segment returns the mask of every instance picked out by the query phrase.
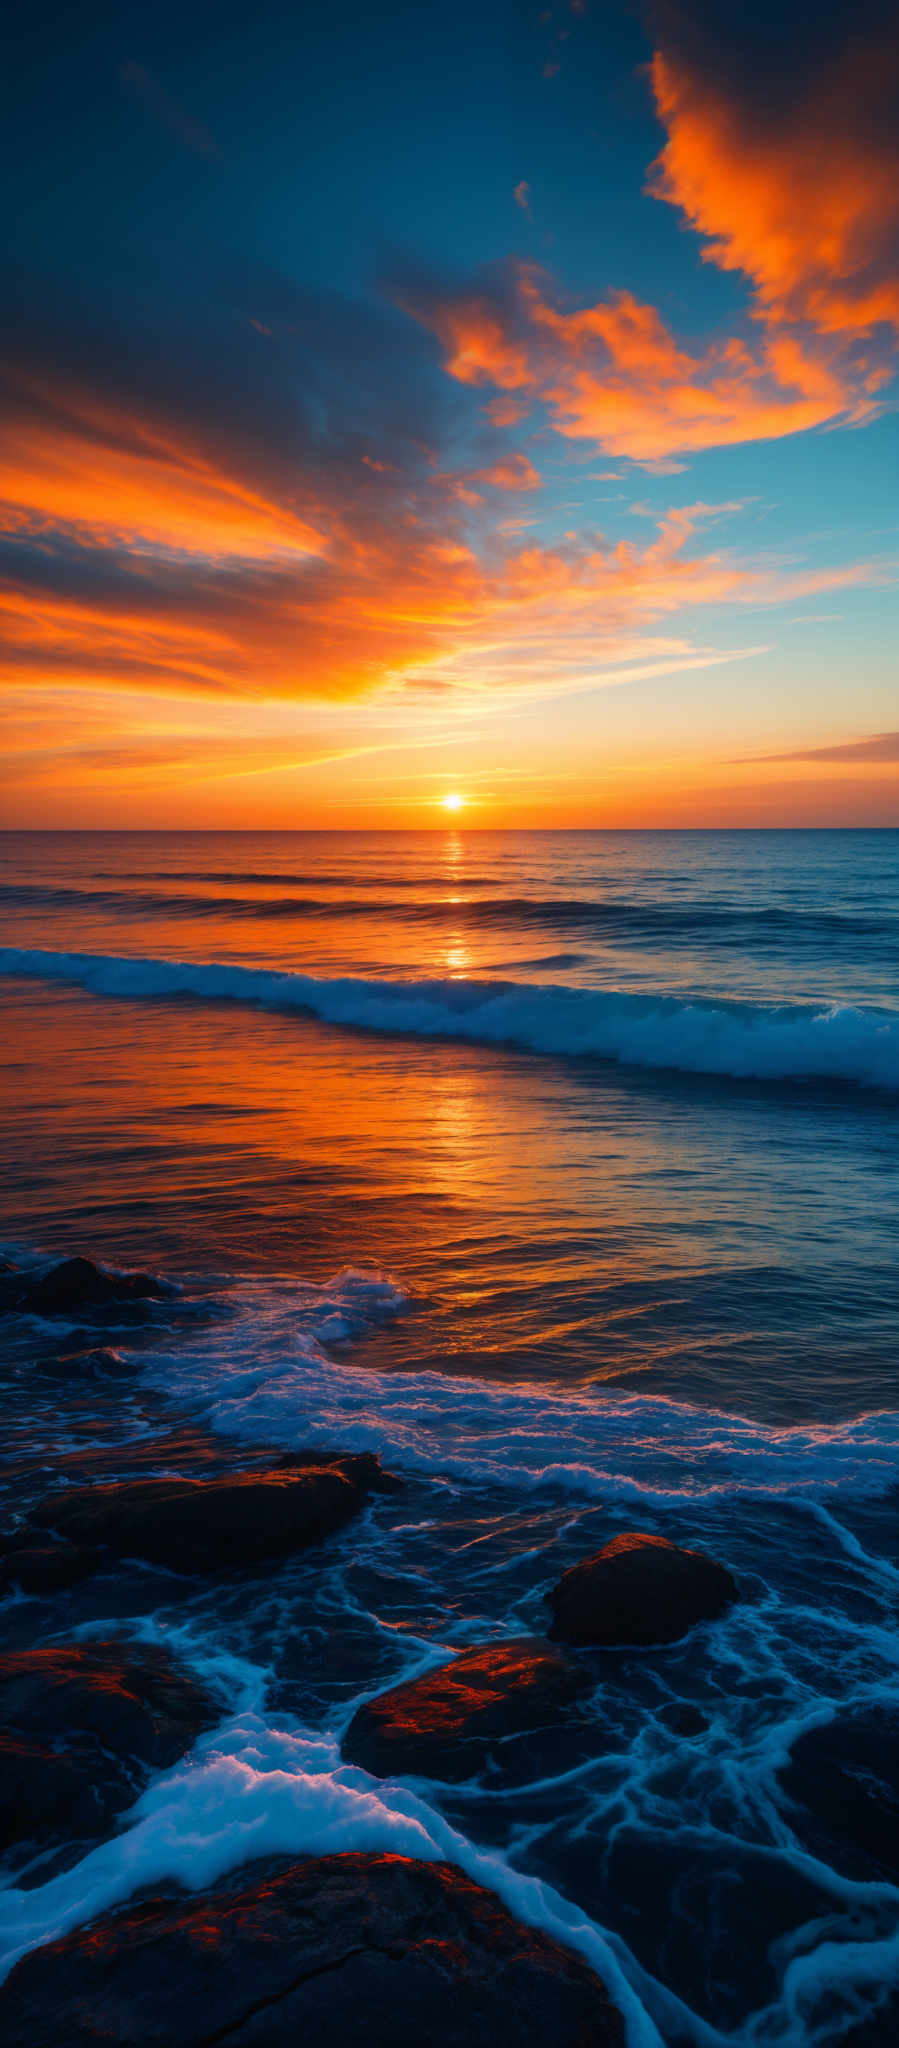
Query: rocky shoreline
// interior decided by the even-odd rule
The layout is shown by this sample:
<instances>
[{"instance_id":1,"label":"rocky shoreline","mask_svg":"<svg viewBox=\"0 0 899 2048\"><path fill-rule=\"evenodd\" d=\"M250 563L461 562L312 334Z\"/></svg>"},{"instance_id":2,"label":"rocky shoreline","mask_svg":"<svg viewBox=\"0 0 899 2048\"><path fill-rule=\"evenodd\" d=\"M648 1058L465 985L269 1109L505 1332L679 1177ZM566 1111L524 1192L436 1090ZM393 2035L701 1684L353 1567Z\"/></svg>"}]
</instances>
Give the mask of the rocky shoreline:
<instances>
[{"instance_id":1,"label":"rocky shoreline","mask_svg":"<svg viewBox=\"0 0 899 2048\"><path fill-rule=\"evenodd\" d=\"M600 1978L576 1953L515 1920L498 1899L448 1864L356 1851L247 1865L197 1895L166 1886L23 1956L0 1991L0 2025L11 2048L57 2043L203 2048L208 2043L352 2042L461 2044L494 2039L621 2048L625 2023ZM402 1496L402 1484L373 1454L314 1449L275 1458L192 1445L183 1472L164 1440L134 1453L149 1469L118 1478L127 1455L82 1453L72 1482L62 1459L50 1485L0 1535L0 1588L13 1603L38 1602L38 1641L0 1655L0 1846L9 1879L26 1887L43 1882L128 1823L129 1810L153 1775L173 1768L220 1719L224 1704L169 1652L126 1633L67 1637L72 1592L94 1576L147 1567L186 1582L277 1569L297 1552L320 1545L323 1557L378 1497ZM343 1759L374 1776L462 1784L490 1773L497 1783L539 1775L546 1758L573 1756L584 1739L596 1743L597 1655L629 1646L646 1654L722 1617L741 1592L725 1564L645 1530L619 1533L546 1588L547 1634L490 1638L361 1703L341 1742ZM33 1277L4 1273L0 1308L11 1314L90 1315L97 1340L106 1311L158 1301L163 1284L146 1275L116 1275L80 1259ZM789 1767L788 1786L813 1817L820 1770L859 1776L866 1732L851 1729L844 1741L807 1738ZM890 1870L895 1837L862 1802L857 1828L870 1867ZM117 1379L115 1349L98 1342L56 1357L57 1369ZM674 1700L667 1724L689 1741L706 1725L694 1706Z\"/></svg>"},{"instance_id":2,"label":"rocky shoreline","mask_svg":"<svg viewBox=\"0 0 899 2048\"><path fill-rule=\"evenodd\" d=\"M410 2048L432 2041L456 2048L497 2040L522 2045L553 2041L561 2048L625 2048L625 2024L596 1976L573 1952L513 1919L497 1899L451 1866L395 1856L348 1854L257 1866L199 1897L158 1894L37 1951L17 1965L1 1999L6 2048L100 2047L207 2048L224 2039L240 2048L287 2048L300 2041L312 2048L329 2048L332 2041Z\"/></svg>"}]
</instances>

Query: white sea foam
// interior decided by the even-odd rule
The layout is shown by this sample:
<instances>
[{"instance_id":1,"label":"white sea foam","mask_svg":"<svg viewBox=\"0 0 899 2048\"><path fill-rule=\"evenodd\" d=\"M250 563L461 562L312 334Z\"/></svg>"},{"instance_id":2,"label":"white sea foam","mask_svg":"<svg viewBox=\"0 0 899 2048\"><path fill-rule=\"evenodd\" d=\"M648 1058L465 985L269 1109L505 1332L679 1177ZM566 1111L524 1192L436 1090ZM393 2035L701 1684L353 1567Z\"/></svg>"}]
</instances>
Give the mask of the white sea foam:
<instances>
[{"instance_id":1,"label":"white sea foam","mask_svg":"<svg viewBox=\"0 0 899 2048\"><path fill-rule=\"evenodd\" d=\"M628 2048L658 2048L672 2035L699 2048L725 2048L729 2039L641 1969L618 1936L599 1926L549 1884L515 1869L500 1851L478 1849L419 1792L341 1763L337 1738L275 1725L249 1703L231 1720L199 1742L188 1759L152 1784L137 1802L124 1832L90 1852L72 1869L31 1890L12 1888L0 1897L0 1982L23 1954L122 1904L140 1889L176 1883L190 1891L205 1889L256 1858L355 1853L388 1853L453 1863L500 1898L514 1916L581 1954L602 1978L627 2021ZM739 2038L795 2048L832 2040L833 1998L860 2015L884 1988L899 1980L899 1936L839 1940L827 1925L814 1949L787 1960L781 2000L756 2014ZM801 1855L790 1859L827 1881L835 1900L872 1909L871 1924L893 1895L888 1886L852 1885Z\"/></svg>"},{"instance_id":2,"label":"white sea foam","mask_svg":"<svg viewBox=\"0 0 899 2048\"><path fill-rule=\"evenodd\" d=\"M102 996L138 999L186 996L248 1003L279 1011L304 1010L334 1024L383 1032L458 1038L489 1044L506 1044L553 1056L598 1057L656 1069L674 1069L701 1074L772 1080L821 1079L866 1087L899 1088L899 1014L890 1010L839 1005L789 1004L779 1006L544 985L443 980L399 982L356 979L326 979L237 965L1 948L0 972L74 983Z\"/></svg>"},{"instance_id":3,"label":"white sea foam","mask_svg":"<svg viewBox=\"0 0 899 2048\"><path fill-rule=\"evenodd\" d=\"M275 1728L251 1711L199 1744L188 1763L150 1787L134 1808L134 1824L124 1834L92 1851L72 1870L28 1892L14 1889L0 1897L0 1975L5 1976L23 1953L120 1904L141 1887L177 1882L192 1890L211 1886L237 1866L256 1857L376 1852L452 1862L497 1894L515 1916L579 1951L599 1973L627 2018L629 2048L661 2048L661 2037L621 1967L624 1949L542 1882L514 1871L500 1854L477 1850L424 1800L397 1784L376 1782L358 1768L341 1765L337 1740ZM703 2029L697 2038L718 2041L715 2031Z\"/></svg>"},{"instance_id":4,"label":"white sea foam","mask_svg":"<svg viewBox=\"0 0 899 2048\"><path fill-rule=\"evenodd\" d=\"M402 1309L405 1295L390 1277L349 1270L325 1287L243 1284L231 1294L231 1313L211 1329L180 1334L177 1352L152 1354L148 1369L170 1394L201 1410L216 1430L254 1442L374 1450L400 1469L534 1492L560 1488L576 1498L667 1504L734 1494L828 1500L840 1495L880 1495L896 1483L899 1453L899 1414L883 1410L829 1425L774 1428L757 1420L611 1387L572 1393L541 1384L512 1385L432 1372L386 1374L330 1354L329 1347L357 1337Z\"/></svg>"},{"instance_id":5,"label":"white sea foam","mask_svg":"<svg viewBox=\"0 0 899 2048\"><path fill-rule=\"evenodd\" d=\"M641 1968L622 1941L550 1885L517 1869L514 1827L505 1850L480 1848L440 1813L441 1788L378 1781L340 1761L339 1734L358 1700L342 1701L327 1731L315 1733L265 1713L265 1672L223 1648L202 1605L144 1621L141 1633L160 1636L209 1685L230 1698L230 1721L200 1741L191 1757L147 1789L121 1834L45 1885L0 1896L0 1976L24 1952L149 1888L173 1880L200 1889L258 1856L374 1851L450 1860L496 1893L516 1916L576 1949L597 1970L628 2017L629 2048L656 2048L671 2038L702 2048L835 2048L842 2013L862 2015L899 1973L899 1941L883 1933L897 1895L888 1885L856 1883L823 1865L794 1838L776 1779L799 1732L848 1706L895 1699L896 1643L888 1619L897 1573L884 1559L873 1576L859 1540L837 1524L827 1504L842 1495L879 1491L894 1481L899 1416L872 1415L835 1427L774 1430L743 1418L615 1390L563 1395L548 1387L510 1387L429 1373L386 1375L349 1362L342 1349L404 1308L404 1291L389 1275L348 1269L325 1286L237 1283L213 1324L181 1331L176 1352L143 1354L143 1368L223 1429L249 1440L378 1449L388 1464L453 1484L511 1485L519 1496L555 1487L570 1495L563 1517L598 1498L694 1508L725 1495L802 1497L884 1603L884 1619L853 1620L772 1597L737 1605L707 1645L709 1730L671 1780L672 1740L649 1712L612 1775L592 1761L578 1767L577 1806L602 1840L622 1820L654 1837L716 1842L739 1858L746 1842L823 1890L823 1915L784 1939L779 1990L735 2035L723 2035ZM414 1571L415 1533L387 1519L355 1531L351 1553ZM412 1627L398 1637L388 1614L391 1640L404 1642L410 1671L447 1653ZM326 1603L347 1604L343 1556L335 1551L319 1587ZM760 1690L782 1710L757 1721L751 1704ZM481 1584L474 1603L482 1630L491 1628ZM484 1787L495 1818L497 1790Z\"/></svg>"}]
</instances>

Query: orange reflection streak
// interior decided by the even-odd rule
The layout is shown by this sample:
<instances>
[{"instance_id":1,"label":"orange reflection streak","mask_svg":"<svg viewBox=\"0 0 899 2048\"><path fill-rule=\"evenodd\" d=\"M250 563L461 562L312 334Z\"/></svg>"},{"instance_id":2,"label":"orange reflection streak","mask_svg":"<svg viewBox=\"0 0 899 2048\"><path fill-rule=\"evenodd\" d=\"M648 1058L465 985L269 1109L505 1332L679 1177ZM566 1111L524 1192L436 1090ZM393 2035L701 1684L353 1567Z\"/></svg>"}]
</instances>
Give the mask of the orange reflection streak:
<instances>
[{"instance_id":1,"label":"orange reflection streak","mask_svg":"<svg viewBox=\"0 0 899 2048\"><path fill-rule=\"evenodd\" d=\"M444 967L447 974L453 979L465 979L471 974L473 965L471 951L463 935L456 933L444 949Z\"/></svg>"}]
</instances>

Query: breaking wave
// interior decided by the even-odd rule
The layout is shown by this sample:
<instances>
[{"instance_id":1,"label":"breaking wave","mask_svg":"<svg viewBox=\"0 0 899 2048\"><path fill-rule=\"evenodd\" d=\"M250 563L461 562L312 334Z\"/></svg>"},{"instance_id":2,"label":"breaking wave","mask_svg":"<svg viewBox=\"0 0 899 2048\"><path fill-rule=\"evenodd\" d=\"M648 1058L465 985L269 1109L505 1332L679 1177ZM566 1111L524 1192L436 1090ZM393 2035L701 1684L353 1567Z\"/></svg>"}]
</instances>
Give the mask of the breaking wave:
<instances>
[{"instance_id":1,"label":"breaking wave","mask_svg":"<svg viewBox=\"0 0 899 2048\"><path fill-rule=\"evenodd\" d=\"M102 997L155 1000L180 997L244 1003L282 1012L308 1012L331 1024L377 1032L460 1039L486 1044L506 1045L549 1056L605 1059L648 1068L766 1081L820 1080L863 1088L899 1089L899 1012L840 1004L768 1004L497 981L333 979L232 964L46 951L0 947L0 973L71 983Z\"/></svg>"},{"instance_id":2,"label":"breaking wave","mask_svg":"<svg viewBox=\"0 0 899 2048\"><path fill-rule=\"evenodd\" d=\"M344 1349L402 1313L408 1297L388 1274L348 1268L325 1286L242 1282L230 1295L227 1321L155 1356L149 1374L171 1397L198 1413L219 1433L262 1444L328 1446L377 1451L398 1470L530 1493L561 1490L576 1500L687 1506L735 1496L827 1503L838 1496L879 1497L895 1487L899 1449L899 1414L885 1411L863 1414L839 1423L776 1427L736 1414L658 1396L606 1388L576 1392L544 1384L511 1385L428 1370L384 1373L345 1356Z\"/></svg>"}]
</instances>

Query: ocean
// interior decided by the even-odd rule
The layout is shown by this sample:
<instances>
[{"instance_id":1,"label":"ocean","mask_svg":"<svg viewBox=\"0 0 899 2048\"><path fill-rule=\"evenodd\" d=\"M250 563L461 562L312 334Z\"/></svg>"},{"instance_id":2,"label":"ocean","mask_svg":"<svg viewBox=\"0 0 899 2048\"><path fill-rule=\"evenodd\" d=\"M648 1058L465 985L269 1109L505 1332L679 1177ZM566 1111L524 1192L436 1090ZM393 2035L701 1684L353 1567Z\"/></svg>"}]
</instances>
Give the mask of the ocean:
<instances>
[{"instance_id":1,"label":"ocean","mask_svg":"<svg viewBox=\"0 0 899 2048\"><path fill-rule=\"evenodd\" d=\"M183 1764L153 1780L119 1834L63 1871L8 1876L0 1907L5 1958L164 1876L200 1885L257 1852L379 1847L450 1858L594 1961L624 2007L633 2048L669 2043L878 2048L896 2039L899 1980L899 1377L897 1253L899 1200L899 832L485 832L465 828L415 833L8 833L0 837L3 1254L21 1266L74 1253L159 1275L177 1290L141 1317L102 1326L130 1371L75 1384L57 1369L60 1327L20 1314L2 1324L6 1520L71 1475L161 1470L205 1447L373 1450L406 1484L332 1542L266 1574L214 1585L144 1568L84 1582L57 1604L11 1595L0 1610L5 1646L124 1628L168 1646L220 1689L223 1721ZM546 1631L546 1593L566 1567L632 1529L705 1550L736 1574L741 1597L726 1615L667 1648L595 1652L590 1727L460 1784L370 1778L340 1761L340 1739L360 1701L472 1644Z\"/></svg>"}]
</instances>

